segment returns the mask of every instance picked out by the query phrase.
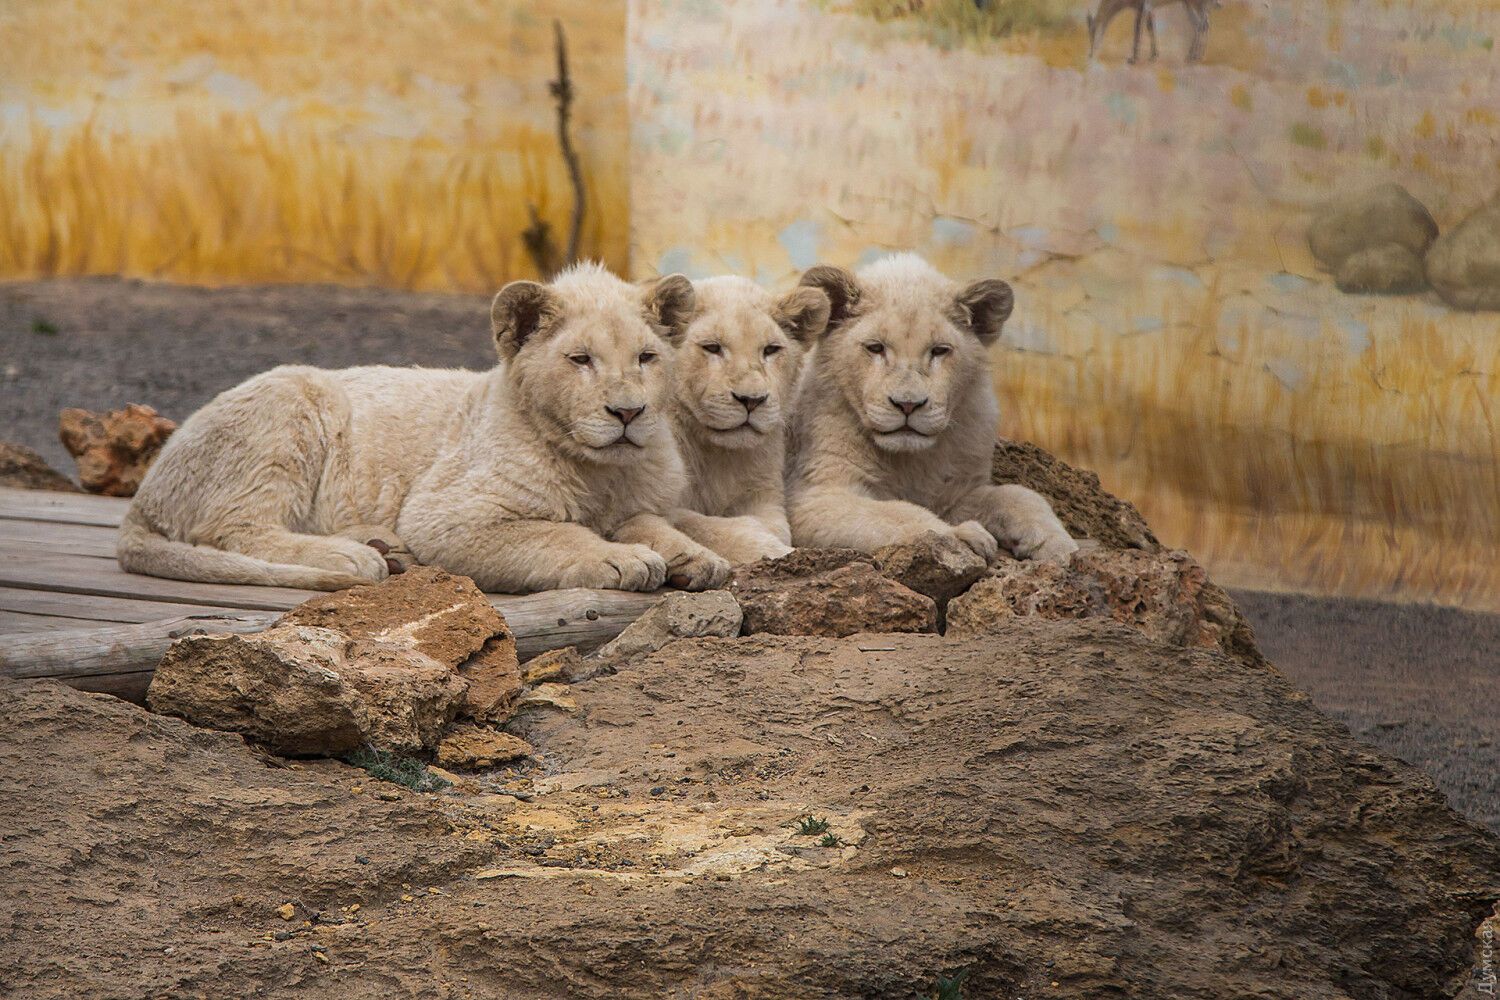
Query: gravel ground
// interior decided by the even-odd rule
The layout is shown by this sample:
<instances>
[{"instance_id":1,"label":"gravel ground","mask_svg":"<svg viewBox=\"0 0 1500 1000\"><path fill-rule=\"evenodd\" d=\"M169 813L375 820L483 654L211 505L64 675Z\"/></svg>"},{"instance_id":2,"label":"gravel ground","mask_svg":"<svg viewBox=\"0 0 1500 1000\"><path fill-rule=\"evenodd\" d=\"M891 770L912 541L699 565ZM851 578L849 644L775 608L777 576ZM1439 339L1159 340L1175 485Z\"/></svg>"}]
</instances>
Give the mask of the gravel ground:
<instances>
[{"instance_id":1,"label":"gravel ground","mask_svg":"<svg viewBox=\"0 0 1500 1000\"><path fill-rule=\"evenodd\" d=\"M0 437L35 448L59 469L72 474L74 465L57 440L57 411L70 405L102 410L140 401L179 421L224 389L279 363L304 363L331 367L374 363L482 367L493 361L485 298L318 286L273 286L206 289L106 278L0 283ZM1236 591L1267 656L1358 736L1428 771L1460 810L1500 831L1500 616L1380 602Z\"/></svg>"}]
</instances>

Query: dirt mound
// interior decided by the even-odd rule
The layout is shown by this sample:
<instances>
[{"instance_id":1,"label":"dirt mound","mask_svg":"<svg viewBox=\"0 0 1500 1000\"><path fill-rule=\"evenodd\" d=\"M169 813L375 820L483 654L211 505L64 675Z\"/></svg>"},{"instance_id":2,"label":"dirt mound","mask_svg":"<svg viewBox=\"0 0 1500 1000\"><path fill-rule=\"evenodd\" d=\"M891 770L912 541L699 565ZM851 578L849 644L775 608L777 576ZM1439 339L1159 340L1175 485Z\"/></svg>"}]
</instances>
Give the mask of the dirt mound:
<instances>
[{"instance_id":1,"label":"dirt mound","mask_svg":"<svg viewBox=\"0 0 1500 1000\"><path fill-rule=\"evenodd\" d=\"M1148 524L1134 505L1103 490L1097 474L1068 465L1038 446L1024 442L1002 441L997 446L992 459L992 481L998 484L1017 483L1035 490L1049 499L1062 523L1074 537L1092 539L1109 548L1135 548L1154 552L1161 547Z\"/></svg>"},{"instance_id":2,"label":"dirt mound","mask_svg":"<svg viewBox=\"0 0 1500 1000\"><path fill-rule=\"evenodd\" d=\"M236 737L207 733L119 702L42 684L7 686L0 789L11 961L0 969L0 991L31 997L270 994L308 997L930 996L939 977L967 969L966 996L1431 997L1456 991L1474 955L1474 933L1500 883L1497 839L1455 815L1422 775L1359 744L1271 671L1216 651L1166 646L1115 623L1021 618L977 639L920 635L680 640L552 699L526 703L511 728L535 747L532 760L477 777L487 793L375 796L364 773L334 762L272 767Z\"/></svg>"}]
</instances>

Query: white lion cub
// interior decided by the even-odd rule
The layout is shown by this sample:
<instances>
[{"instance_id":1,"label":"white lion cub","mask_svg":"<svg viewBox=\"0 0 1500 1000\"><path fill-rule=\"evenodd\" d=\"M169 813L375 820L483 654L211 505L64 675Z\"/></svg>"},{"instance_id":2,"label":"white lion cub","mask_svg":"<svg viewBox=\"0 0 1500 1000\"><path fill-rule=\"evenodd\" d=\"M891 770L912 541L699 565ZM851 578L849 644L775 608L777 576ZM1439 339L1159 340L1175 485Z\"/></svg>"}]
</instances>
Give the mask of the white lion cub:
<instances>
[{"instance_id":1,"label":"white lion cub","mask_svg":"<svg viewBox=\"0 0 1500 1000\"><path fill-rule=\"evenodd\" d=\"M569 587L650 590L668 580L692 590L715 586L727 579L728 563L672 527L665 517L684 487L684 471L665 413L668 391L667 358L693 309L694 293L688 279L674 274L642 290L593 265L579 265L547 285L515 281L495 296L491 321L501 363L489 372L372 367L330 371L304 367L278 367L220 395L183 423L148 473L122 525L117 556L126 570L179 579L333 589L384 578L389 570L381 547L406 547L419 561L472 577L484 590L516 592Z\"/></svg>"},{"instance_id":2,"label":"white lion cub","mask_svg":"<svg viewBox=\"0 0 1500 1000\"><path fill-rule=\"evenodd\" d=\"M983 280L961 287L913 253L880 259L855 274L825 264L811 268L801 283L825 291L833 305L829 324L802 374L793 422L793 449L787 503L796 545L849 547L867 551L936 530L957 537L987 559L997 554L997 540L1018 557L1065 563L1077 548L1044 497L1019 485L991 485L989 475L1000 415L985 355L1012 311L1013 293L1003 280Z\"/></svg>"},{"instance_id":3,"label":"white lion cub","mask_svg":"<svg viewBox=\"0 0 1500 1000\"><path fill-rule=\"evenodd\" d=\"M778 298L743 277L718 277L694 283L698 309L687 328L673 364L673 422L688 472L688 488L671 520L683 532L734 564L782 556L792 550L784 499L785 418L806 345L822 334L831 307L823 291L802 286Z\"/></svg>"}]
</instances>

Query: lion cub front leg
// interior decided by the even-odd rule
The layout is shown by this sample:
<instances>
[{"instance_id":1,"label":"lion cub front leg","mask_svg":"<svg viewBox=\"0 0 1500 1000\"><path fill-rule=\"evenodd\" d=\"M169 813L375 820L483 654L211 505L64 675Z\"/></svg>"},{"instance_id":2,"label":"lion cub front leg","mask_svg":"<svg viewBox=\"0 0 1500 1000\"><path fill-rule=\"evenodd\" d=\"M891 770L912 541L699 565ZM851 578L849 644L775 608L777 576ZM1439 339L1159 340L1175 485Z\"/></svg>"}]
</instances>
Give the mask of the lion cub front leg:
<instances>
[{"instance_id":1,"label":"lion cub front leg","mask_svg":"<svg viewBox=\"0 0 1500 1000\"><path fill-rule=\"evenodd\" d=\"M978 521L1003 545L1018 558L1065 565L1080 546L1069 535L1046 498L1031 489L1014 484L980 486L969 493L948 513L951 523Z\"/></svg>"},{"instance_id":2,"label":"lion cub front leg","mask_svg":"<svg viewBox=\"0 0 1500 1000\"><path fill-rule=\"evenodd\" d=\"M671 518L673 526L694 540L735 565L741 565L767 558L779 558L791 552L793 548L763 520L754 516L717 517L683 509L673 511Z\"/></svg>"},{"instance_id":3,"label":"lion cub front leg","mask_svg":"<svg viewBox=\"0 0 1500 1000\"><path fill-rule=\"evenodd\" d=\"M673 527L664 516L643 512L631 518L611 533L613 541L648 546L667 561L667 583L688 590L703 590L719 587L727 581L731 570L730 562Z\"/></svg>"}]
</instances>

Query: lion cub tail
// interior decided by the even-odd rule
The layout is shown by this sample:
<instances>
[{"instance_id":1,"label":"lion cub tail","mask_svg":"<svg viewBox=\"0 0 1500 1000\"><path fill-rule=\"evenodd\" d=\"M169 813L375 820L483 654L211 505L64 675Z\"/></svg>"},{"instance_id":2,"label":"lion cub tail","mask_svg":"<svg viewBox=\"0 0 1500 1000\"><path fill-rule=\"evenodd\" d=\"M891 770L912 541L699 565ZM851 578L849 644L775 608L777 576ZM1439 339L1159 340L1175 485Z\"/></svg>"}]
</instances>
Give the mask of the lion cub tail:
<instances>
[{"instance_id":1,"label":"lion cub tail","mask_svg":"<svg viewBox=\"0 0 1500 1000\"><path fill-rule=\"evenodd\" d=\"M235 552L171 540L154 530L132 505L120 527L116 550L118 565L127 572L193 582L271 586L317 590L336 590L371 582L347 573L307 566L272 562Z\"/></svg>"}]
</instances>

